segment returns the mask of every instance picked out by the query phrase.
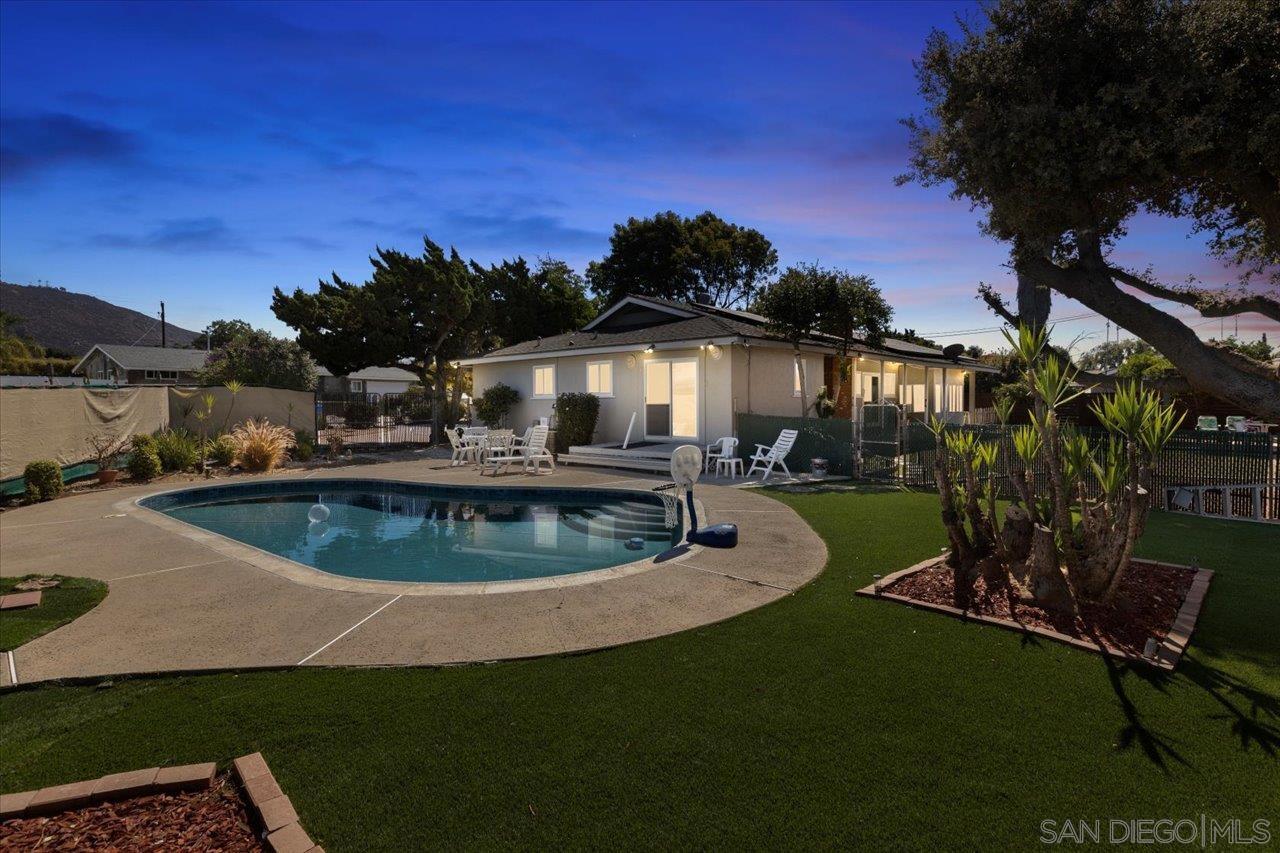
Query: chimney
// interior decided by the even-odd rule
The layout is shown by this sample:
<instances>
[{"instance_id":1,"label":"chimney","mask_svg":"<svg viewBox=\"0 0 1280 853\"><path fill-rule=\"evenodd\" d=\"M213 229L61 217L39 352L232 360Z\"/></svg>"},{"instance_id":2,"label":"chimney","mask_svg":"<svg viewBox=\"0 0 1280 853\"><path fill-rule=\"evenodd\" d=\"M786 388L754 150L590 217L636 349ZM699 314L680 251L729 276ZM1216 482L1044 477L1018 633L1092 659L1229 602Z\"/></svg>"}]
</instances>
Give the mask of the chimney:
<instances>
[{"instance_id":1,"label":"chimney","mask_svg":"<svg viewBox=\"0 0 1280 853\"><path fill-rule=\"evenodd\" d=\"M700 289L694 292L694 300L695 304L709 306L713 304L712 300L708 292Z\"/></svg>"}]
</instances>

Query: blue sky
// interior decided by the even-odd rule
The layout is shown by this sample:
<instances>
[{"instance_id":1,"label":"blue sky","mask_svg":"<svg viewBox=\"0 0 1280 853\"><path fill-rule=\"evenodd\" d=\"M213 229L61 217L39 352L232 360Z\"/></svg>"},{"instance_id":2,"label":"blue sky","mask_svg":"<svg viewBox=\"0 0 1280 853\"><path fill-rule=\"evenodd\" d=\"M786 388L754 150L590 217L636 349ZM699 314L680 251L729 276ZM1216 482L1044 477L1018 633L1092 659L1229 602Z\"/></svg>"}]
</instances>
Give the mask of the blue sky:
<instances>
[{"instance_id":1,"label":"blue sky","mask_svg":"<svg viewBox=\"0 0 1280 853\"><path fill-rule=\"evenodd\" d=\"M1003 248L978 233L975 214L940 188L895 187L892 178L905 168L906 135L897 120L920 110L911 63L931 27L953 28L955 14L973 13L970 4L516 4L6 4L0 17L0 98L3 180L0 186L0 272L8 282L49 282L148 312L164 298L171 321L195 329L218 317L240 317L284 333L268 309L272 286L311 288L331 271L363 281L374 245L416 249L423 233L485 263L517 255L562 257L579 269L604 254L613 223L667 209L691 215L706 209L765 232L786 262L815 261L873 275L897 309L898 323L924 333L955 333L997 325L972 295L978 280L1007 285ZM1227 279L1180 223L1138 220L1124 251L1173 283L1192 273L1212 282ZM1103 334L1100 320L1063 322L1059 337ZM946 339L995 346L994 333L963 333ZM1059 298L1055 316L1072 318L1085 310ZM1261 327L1255 315L1241 321L1241 334Z\"/></svg>"}]
</instances>

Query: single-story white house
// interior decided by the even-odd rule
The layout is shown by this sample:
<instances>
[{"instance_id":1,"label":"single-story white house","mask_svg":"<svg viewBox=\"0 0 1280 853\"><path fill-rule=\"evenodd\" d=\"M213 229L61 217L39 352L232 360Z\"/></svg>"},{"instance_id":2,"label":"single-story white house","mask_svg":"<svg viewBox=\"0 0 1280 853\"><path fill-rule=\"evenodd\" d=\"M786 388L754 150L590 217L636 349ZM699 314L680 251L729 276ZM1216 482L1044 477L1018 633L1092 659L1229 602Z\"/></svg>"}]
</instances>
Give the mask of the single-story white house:
<instances>
[{"instance_id":1,"label":"single-story white house","mask_svg":"<svg viewBox=\"0 0 1280 853\"><path fill-rule=\"evenodd\" d=\"M686 443L706 444L721 437L736 435L736 414L746 413L800 417L802 380L810 406L821 387L835 388L836 365L845 359L836 340L820 335L802 342L803 379L792 344L769 333L760 314L706 305L630 295L607 308L580 330L548 338L526 341L459 362L471 370L475 397L499 382L515 388L522 396L511 417L512 426L520 429L542 417L552 417L555 398L561 392L589 392L601 397L600 413L593 444L607 447L628 440L660 446ZM835 415L859 420L865 403L898 403L906 416L923 418L929 411L956 421L974 409L974 374L992 369L949 348L944 350L888 338L875 347L858 340L850 349Z\"/></svg>"},{"instance_id":2,"label":"single-story white house","mask_svg":"<svg viewBox=\"0 0 1280 853\"><path fill-rule=\"evenodd\" d=\"M319 378L316 390L318 394L400 394L405 392L410 385L419 381L417 375L405 369L392 367L369 367L351 373L344 377L337 377L322 367L318 367Z\"/></svg>"}]
</instances>

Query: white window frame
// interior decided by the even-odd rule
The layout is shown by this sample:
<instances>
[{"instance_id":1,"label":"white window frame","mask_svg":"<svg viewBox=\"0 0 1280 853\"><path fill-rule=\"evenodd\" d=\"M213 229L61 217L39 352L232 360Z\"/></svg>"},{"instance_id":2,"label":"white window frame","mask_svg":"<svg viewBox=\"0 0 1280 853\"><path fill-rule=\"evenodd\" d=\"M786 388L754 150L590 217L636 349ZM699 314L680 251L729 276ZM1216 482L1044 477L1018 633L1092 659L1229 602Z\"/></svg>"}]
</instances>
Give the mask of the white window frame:
<instances>
[{"instance_id":1,"label":"white window frame","mask_svg":"<svg viewBox=\"0 0 1280 853\"><path fill-rule=\"evenodd\" d=\"M145 378L149 380L168 381L172 381L176 382L178 378L178 371L172 370L146 369L144 373Z\"/></svg>"},{"instance_id":2,"label":"white window frame","mask_svg":"<svg viewBox=\"0 0 1280 853\"><path fill-rule=\"evenodd\" d=\"M613 360L602 360L600 361L589 361L586 365L586 387L588 392L600 398L612 398L615 396L613 378ZM591 390L591 384L592 368L598 368L602 366L608 367L608 391Z\"/></svg>"},{"instance_id":3,"label":"white window frame","mask_svg":"<svg viewBox=\"0 0 1280 853\"><path fill-rule=\"evenodd\" d=\"M365 381L357 379L348 380L350 393L365 393Z\"/></svg>"},{"instance_id":4,"label":"white window frame","mask_svg":"<svg viewBox=\"0 0 1280 853\"><path fill-rule=\"evenodd\" d=\"M532 388L531 399L554 399L556 395L556 388L557 380L555 364L541 364L532 366ZM538 374L540 370L551 370L551 389L550 393L541 394L537 393L538 383Z\"/></svg>"},{"instance_id":5,"label":"white window frame","mask_svg":"<svg viewBox=\"0 0 1280 853\"><path fill-rule=\"evenodd\" d=\"M793 397L797 398L801 397L802 386L800 368L800 363L792 356L793 376Z\"/></svg>"}]
</instances>

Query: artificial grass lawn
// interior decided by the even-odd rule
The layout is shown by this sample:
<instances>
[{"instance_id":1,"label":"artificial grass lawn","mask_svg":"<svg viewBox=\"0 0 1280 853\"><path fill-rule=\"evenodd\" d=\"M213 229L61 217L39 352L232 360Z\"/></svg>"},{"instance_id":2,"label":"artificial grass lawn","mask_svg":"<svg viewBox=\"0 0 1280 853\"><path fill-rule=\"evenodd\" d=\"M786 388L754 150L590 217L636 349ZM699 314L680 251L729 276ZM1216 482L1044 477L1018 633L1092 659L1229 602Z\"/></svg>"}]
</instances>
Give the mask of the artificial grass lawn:
<instances>
[{"instance_id":1,"label":"artificial grass lawn","mask_svg":"<svg viewBox=\"0 0 1280 853\"><path fill-rule=\"evenodd\" d=\"M113 688L49 687L0 696L0 790L10 791L151 765L220 759L262 749L312 835L330 851L458 846L674 847L814 846L1036 848L1044 819L1155 817L1273 818L1280 806L1280 631L1280 578L1274 568L1280 530L1262 525L1153 515L1141 554L1217 569L1199 629L1176 675L1160 676L1061 646L852 594L872 579L937 553L944 541L934 495L897 492L776 494L808 519L830 546L831 562L816 582L777 603L718 625L595 654L436 670L309 670L118 681Z\"/></svg>"},{"instance_id":2,"label":"artificial grass lawn","mask_svg":"<svg viewBox=\"0 0 1280 853\"><path fill-rule=\"evenodd\" d=\"M4 611L0 616L0 650L11 650L76 618L96 606L107 594L107 584L91 579L53 575L61 580L60 586L43 590L40 605L34 608ZM12 592L17 583L33 575L22 577L0 577L0 595Z\"/></svg>"}]
</instances>

